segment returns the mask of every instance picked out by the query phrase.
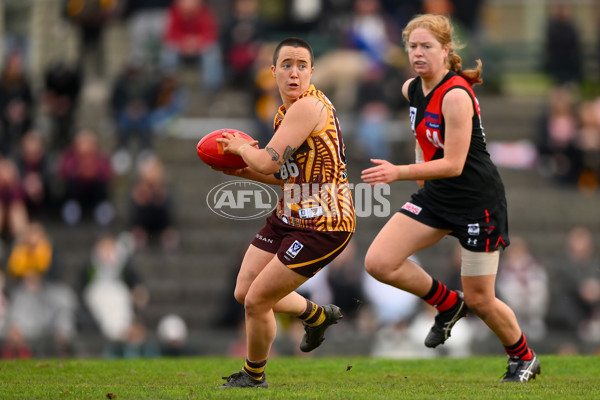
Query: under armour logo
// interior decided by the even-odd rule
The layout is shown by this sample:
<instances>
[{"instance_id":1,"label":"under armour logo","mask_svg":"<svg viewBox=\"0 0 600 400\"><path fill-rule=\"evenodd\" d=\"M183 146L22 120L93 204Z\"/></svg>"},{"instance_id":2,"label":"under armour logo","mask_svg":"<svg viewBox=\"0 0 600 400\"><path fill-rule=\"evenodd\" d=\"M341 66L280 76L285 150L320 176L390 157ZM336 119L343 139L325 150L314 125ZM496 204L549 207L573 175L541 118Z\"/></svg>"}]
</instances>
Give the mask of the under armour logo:
<instances>
[{"instance_id":1,"label":"under armour logo","mask_svg":"<svg viewBox=\"0 0 600 400\"><path fill-rule=\"evenodd\" d=\"M467 240L467 244L472 246L476 246L477 244L477 239L473 238L468 238Z\"/></svg>"}]
</instances>

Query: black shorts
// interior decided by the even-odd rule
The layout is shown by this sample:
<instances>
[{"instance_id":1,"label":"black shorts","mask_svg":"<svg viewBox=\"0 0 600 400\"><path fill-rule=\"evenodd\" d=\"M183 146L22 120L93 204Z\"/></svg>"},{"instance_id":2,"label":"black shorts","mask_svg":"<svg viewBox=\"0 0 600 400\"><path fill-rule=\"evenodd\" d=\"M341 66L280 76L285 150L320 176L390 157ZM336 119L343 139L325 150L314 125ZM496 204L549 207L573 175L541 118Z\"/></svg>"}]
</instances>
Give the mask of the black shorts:
<instances>
[{"instance_id":1,"label":"black shorts","mask_svg":"<svg viewBox=\"0 0 600 400\"><path fill-rule=\"evenodd\" d=\"M398 211L428 226L439 229L446 229L451 231L450 235L457 237L462 247L468 250L476 252L490 252L507 247L510 243L508 233L508 221L506 201L503 199L494 206L470 213L458 214L439 212L427 201L427 196L419 192L412 195L411 201L407 203Z\"/></svg>"},{"instance_id":2,"label":"black shorts","mask_svg":"<svg viewBox=\"0 0 600 400\"><path fill-rule=\"evenodd\" d=\"M341 231L319 231L311 229L288 226L272 213L267 219L265 225L256 235L252 242L254 246L268 252L276 254L282 263L294 271L306 277L311 277L328 264L346 247L353 233Z\"/></svg>"}]
</instances>

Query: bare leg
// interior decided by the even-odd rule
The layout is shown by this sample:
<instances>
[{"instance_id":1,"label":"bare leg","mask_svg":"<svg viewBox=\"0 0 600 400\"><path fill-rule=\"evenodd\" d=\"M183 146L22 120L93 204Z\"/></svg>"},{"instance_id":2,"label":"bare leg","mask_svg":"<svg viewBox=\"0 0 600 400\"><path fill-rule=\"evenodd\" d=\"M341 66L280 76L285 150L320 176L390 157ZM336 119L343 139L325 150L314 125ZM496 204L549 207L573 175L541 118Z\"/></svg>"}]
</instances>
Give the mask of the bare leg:
<instances>
[{"instance_id":1,"label":"bare leg","mask_svg":"<svg viewBox=\"0 0 600 400\"><path fill-rule=\"evenodd\" d=\"M509 346L515 343L520 339L522 331L519 326L514 312L503 302L495 297L495 283L496 275L486 275L484 276L463 276L462 279L465 301L470 310L476 314L494 333L505 346Z\"/></svg>"},{"instance_id":2,"label":"bare leg","mask_svg":"<svg viewBox=\"0 0 600 400\"><path fill-rule=\"evenodd\" d=\"M266 267L272 261L279 261L276 255L262 250L250 244L243 261L237 280L236 287L234 296L241 304L245 304L245 298L251 286L256 278ZM306 298L295 292L291 292L281 299L273 308L273 312L286 313L295 316L299 316L305 311L306 305ZM294 275L301 276L294 272Z\"/></svg>"},{"instance_id":3,"label":"bare leg","mask_svg":"<svg viewBox=\"0 0 600 400\"><path fill-rule=\"evenodd\" d=\"M308 279L289 269L279 261L278 257L274 257L253 281L246 295L245 300L247 349L247 359L253 361L261 361L267 359L276 334L276 323L274 315L274 308L277 304L279 309L283 309L301 314L307 303L301 295L289 296L295 289Z\"/></svg>"},{"instance_id":4,"label":"bare leg","mask_svg":"<svg viewBox=\"0 0 600 400\"><path fill-rule=\"evenodd\" d=\"M382 282L422 297L426 295L432 286L432 277L416 263L407 259L413 254L436 243L449 233L449 231L431 228L400 213L396 213L387 223L378 234L369 248L365 260L365 266L367 270L373 277Z\"/></svg>"}]
</instances>

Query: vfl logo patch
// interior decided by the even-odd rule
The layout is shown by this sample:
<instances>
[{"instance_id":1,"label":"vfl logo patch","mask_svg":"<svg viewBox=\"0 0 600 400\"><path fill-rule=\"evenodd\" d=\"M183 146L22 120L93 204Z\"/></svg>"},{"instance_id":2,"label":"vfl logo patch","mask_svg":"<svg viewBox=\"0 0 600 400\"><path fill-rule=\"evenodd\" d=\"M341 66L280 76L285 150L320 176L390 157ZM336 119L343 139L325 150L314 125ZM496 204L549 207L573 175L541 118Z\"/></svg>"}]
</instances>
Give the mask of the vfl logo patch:
<instances>
[{"instance_id":1,"label":"vfl logo patch","mask_svg":"<svg viewBox=\"0 0 600 400\"><path fill-rule=\"evenodd\" d=\"M410 116L411 129L416 136L415 129L415 124L417 109L416 107L410 107L410 112L409 116Z\"/></svg>"},{"instance_id":2,"label":"vfl logo patch","mask_svg":"<svg viewBox=\"0 0 600 400\"><path fill-rule=\"evenodd\" d=\"M424 123L426 127L434 129L439 129L440 127L440 115L438 114L433 113L425 111L424 119Z\"/></svg>"},{"instance_id":3,"label":"vfl logo patch","mask_svg":"<svg viewBox=\"0 0 600 400\"><path fill-rule=\"evenodd\" d=\"M413 204L414 203L406 202L401 208L412 213L416 215L419 215L422 210L422 208Z\"/></svg>"},{"instance_id":4,"label":"vfl logo patch","mask_svg":"<svg viewBox=\"0 0 600 400\"><path fill-rule=\"evenodd\" d=\"M303 245L299 242L297 240L287 249L286 254L288 256L291 258L295 258L299 252L300 252L303 247Z\"/></svg>"},{"instance_id":5,"label":"vfl logo patch","mask_svg":"<svg viewBox=\"0 0 600 400\"><path fill-rule=\"evenodd\" d=\"M474 223L476 224L468 224L468 234L472 236L478 236L480 233L480 228L478 223Z\"/></svg>"}]
</instances>

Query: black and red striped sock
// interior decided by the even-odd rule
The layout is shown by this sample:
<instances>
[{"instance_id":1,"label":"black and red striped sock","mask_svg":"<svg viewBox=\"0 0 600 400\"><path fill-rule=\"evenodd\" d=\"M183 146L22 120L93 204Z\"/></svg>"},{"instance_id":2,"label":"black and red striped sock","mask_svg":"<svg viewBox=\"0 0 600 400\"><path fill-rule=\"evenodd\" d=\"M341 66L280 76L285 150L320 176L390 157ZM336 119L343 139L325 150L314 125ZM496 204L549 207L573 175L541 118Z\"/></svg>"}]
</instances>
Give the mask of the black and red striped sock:
<instances>
[{"instance_id":1,"label":"black and red striped sock","mask_svg":"<svg viewBox=\"0 0 600 400\"><path fill-rule=\"evenodd\" d=\"M259 381L264 377L267 360L260 362L252 362L247 359L243 368L244 372L249 375L253 379Z\"/></svg>"},{"instance_id":2,"label":"black and red striped sock","mask_svg":"<svg viewBox=\"0 0 600 400\"><path fill-rule=\"evenodd\" d=\"M427 303L431 305L441 312L447 311L456 305L458 301L458 295L456 291L450 290L447 286L433 278L433 283L431 288L427 295L426 295L421 298Z\"/></svg>"},{"instance_id":3,"label":"black and red striped sock","mask_svg":"<svg viewBox=\"0 0 600 400\"><path fill-rule=\"evenodd\" d=\"M509 357L522 359L525 360L532 360L533 354L531 350L528 346L526 338L523 332L520 338L514 345L508 346L504 346L506 352Z\"/></svg>"}]
</instances>

